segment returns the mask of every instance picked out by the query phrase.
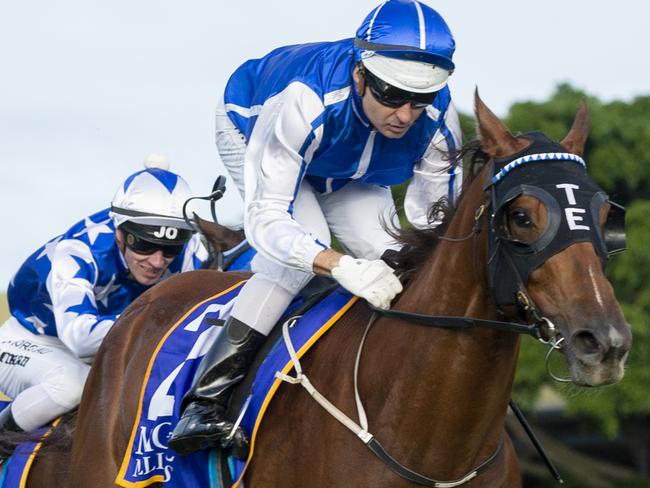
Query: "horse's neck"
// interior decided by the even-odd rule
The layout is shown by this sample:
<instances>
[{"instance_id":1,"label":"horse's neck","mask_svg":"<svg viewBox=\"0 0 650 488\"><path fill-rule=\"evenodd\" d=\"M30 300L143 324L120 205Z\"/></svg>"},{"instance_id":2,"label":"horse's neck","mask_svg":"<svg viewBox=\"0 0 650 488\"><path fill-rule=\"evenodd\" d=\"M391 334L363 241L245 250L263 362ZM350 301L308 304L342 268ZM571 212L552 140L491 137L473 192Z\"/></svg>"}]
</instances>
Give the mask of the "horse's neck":
<instances>
[{"instance_id":1,"label":"horse's neck","mask_svg":"<svg viewBox=\"0 0 650 488\"><path fill-rule=\"evenodd\" d=\"M401 297L398 305L434 315L452 315L488 318L497 312L490 302L486 276L487 246L487 226L484 216L478 227L481 232L474 234L476 211L484 200L482 189L484 176L482 172L467 191L454 215L445 234L446 238L439 241L434 251L423 265L419 267L406 292Z\"/></svg>"},{"instance_id":2,"label":"horse's neck","mask_svg":"<svg viewBox=\"0 0 650 488\"><path fill-rule=\"evenodd\" d=\"M390 386L382 385L383 397L375 396L378 418L394 424L398 415L400 439L397 444L408 448L403 451L415 463L431 467L436 466L449 476L462 475L455 468L470 467L479 460L484 459L499 441L513 378L518 348L518 338L513 334L489 330L456 331L439 329L390 320L385 322L384 344L380 347L381 337L375 330L375 341L369 342L367 351L378 347L378 371L373 368L371 374L390 382ZM459 242L442 241L400 298L395 308L435 315L450 315L494 319L496 312L490 301L485 282L486 254L486 228L477 237ZM481 203L479 194L473 209L459 209L446 235L467 236L472 229L474 209Z\"/></svg>"}]
</instances>

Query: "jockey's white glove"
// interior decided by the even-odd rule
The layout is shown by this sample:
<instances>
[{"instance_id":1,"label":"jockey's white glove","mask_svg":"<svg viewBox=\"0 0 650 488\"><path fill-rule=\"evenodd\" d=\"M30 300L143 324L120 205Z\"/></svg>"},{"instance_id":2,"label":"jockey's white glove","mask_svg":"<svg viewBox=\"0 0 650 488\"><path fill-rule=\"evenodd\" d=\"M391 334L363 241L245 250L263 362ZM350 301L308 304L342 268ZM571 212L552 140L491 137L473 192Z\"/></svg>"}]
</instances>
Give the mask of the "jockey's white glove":
<instances>
[{"instance_id":1,"label":"jockey's white glove","mask_svg":"<svg viewBox=\"0 0 650 488\"><path fill-rule=\"evenodd\" d=\"M340 285L353 294L365 299L376 308L389 309L392 300L403 288L399 280L395 275L392 268L383 261L378 259L376 260L356 259L344 254L339 261L338 265L331 270L332 275Z\"/></svg>"}]
</instances>

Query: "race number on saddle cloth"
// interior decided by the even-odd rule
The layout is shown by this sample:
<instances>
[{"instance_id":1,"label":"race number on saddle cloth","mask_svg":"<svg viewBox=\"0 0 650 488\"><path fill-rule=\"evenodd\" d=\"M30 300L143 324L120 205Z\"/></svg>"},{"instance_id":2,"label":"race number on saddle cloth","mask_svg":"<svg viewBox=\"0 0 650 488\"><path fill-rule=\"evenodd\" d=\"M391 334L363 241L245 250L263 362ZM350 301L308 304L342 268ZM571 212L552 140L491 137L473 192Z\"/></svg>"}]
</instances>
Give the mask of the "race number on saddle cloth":
<instances>
[{"instance_id":1,"label":"race number on saddle cloth","mask_svg":"<svg viewBox=\"0 0 650 488\"><path fill-rule=\"evenodd\" d=\"M591 242L604 264L609 255L625 249L624 208L610 201L605 192L587 176L585 163L580 156L566 152L564 146L537 132L523 134L533 142L523 150L505 159L495 159L492 178L488 188L491 192L494 225L490 226L489 253L491 257L489 268L489 280L498 305L517 304L517 293L528 280L529 274L554 255L576 242ZM546 227L539 238L534 243L522 243L511 238L505 224L508 220L504 214L510 202L522 195L534 197L546 208L548 219ZM604 203L610 204L609 215L604 233L600 228L599 213ZM517 170L521 165L526 165L526 173ZM559 184L558 175L562 176Z\"/></svg>"},{"instance_id":2,"label":"race number on saddle cloth","mask_svg":"<svg viewBox=\"0 0 650 488\"><path fill-rule=\"evenodd\" d=\"M198 304L173 325L158 345L150 361L142 391L137 419L133 427L129 444L115 483L123 487L145 487L160 481L167 488L178 488L190 486L217 487L215 451L201 450L187 456L180 456L166 447L169 433L180 417L181 399L189 388L199 361L220 332L223 320L227 317L244 282L240 282L229 289ZM283 340L279 339L260 366L248 398L244 404L241 425L252 437L250 455L252 455L256 433L264 413L281 381L274 376L277 371L288 374L294 366ZM291 339L299 358L317 341L357 299L343 289L338 288L307 311L296 325L290 329ZM243 471L246 462L230 459L231 477L236 480ZM297 303L293 303L289 310L294 310Z\"/></svg>"}]
</instances>

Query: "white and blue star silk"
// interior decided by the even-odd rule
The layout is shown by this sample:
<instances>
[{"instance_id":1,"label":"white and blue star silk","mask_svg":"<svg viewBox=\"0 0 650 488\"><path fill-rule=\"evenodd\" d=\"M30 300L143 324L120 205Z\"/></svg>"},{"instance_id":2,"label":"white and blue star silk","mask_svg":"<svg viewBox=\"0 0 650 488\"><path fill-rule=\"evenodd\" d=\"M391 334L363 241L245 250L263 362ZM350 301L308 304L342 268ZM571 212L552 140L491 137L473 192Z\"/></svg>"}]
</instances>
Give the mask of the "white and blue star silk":
<instances>
[{"instance_id":1,"label":"white and blue star silk","mask_svg":"<svg viewBox=\"0 0 650 488\"><path fill-rule=\"evenodd\" d=\"M93 356L105 335L119 315L130 303L148 288L139 284L130 278L128 269L115 241L115 227L109 215L109 210L105 209L77 223L64 234L53 239L37 250L26 260L12 279L8 291L8 301L11 314L25 327L33 333L58 337L80 359ZM164 276L199 268L208 255L198 236L194 236L186 245L182 253L173 260Z\"/></svg>"}]
</instances>

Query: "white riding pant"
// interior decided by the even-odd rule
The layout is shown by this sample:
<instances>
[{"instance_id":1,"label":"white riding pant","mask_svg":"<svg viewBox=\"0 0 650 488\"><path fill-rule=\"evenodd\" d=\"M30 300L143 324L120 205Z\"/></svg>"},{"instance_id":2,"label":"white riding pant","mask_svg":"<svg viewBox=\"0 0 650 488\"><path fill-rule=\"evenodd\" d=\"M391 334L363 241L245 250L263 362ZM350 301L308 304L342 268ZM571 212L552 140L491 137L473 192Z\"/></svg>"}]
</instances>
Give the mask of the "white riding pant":
<instances>
[{"instance_id":1,"label":"white riding pant","mask_svg":"<svg viewBox=\"0 0 650 488\"><path fill-rule=\"evenodd\" d=\"M386 249L398 249L398 245L383 227L383 223L399 227L390 188L350 182L341 189L328 194L321 194L315 191L307 181L303 180L294 202L293 217L299 224L326 245L331 244L330 229L346 252L355 257L370 259L378 259ZM243 288L232 311L232 315L263 334L267 335L295 296L314 275L311 273L277 264L257 253L250 266L255 274ZM222 102L217 107L216 122L216 143L222 162L244 198L244 157L246 150L246 139L228 117Z\"/></svg>"},{"instance_id":2,"label":"white riding pant","mask_svg":"<svg viewBox=\"0 0 650 488\"><path fill-rule=\"evenodd\" d=\"M0 327L0 391L13 399L11 409L15 421L24 431L31 431L43 425L78 406L90 366L74 356L58 338L49 336L34 334L22 326L15 318L11 317Z\"/></svg>"}]
</instances>

